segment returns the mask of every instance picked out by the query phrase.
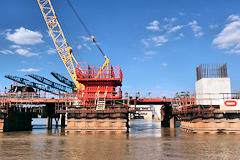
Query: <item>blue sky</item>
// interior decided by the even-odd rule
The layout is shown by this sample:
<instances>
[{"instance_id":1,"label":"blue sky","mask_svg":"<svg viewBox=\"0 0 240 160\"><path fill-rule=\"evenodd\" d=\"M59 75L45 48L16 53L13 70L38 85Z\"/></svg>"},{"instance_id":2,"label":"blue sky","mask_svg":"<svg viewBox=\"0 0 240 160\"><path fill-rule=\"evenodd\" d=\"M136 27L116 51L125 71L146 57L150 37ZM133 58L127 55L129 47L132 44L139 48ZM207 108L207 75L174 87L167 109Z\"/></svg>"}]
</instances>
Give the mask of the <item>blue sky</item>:
<instances>
[{"instance_id":1,"label":"blue sky","mask_svg":"<svg viewBox=\"0 0 240 160\"><path fill-rule=\"evenodd\" d=\"M240 43L240 1L236 0L199 0L197 1L187 0L80 0L70 0L109 58L112 65L118 65L122 67L124 76L122 90L127 91L194 91L194 84L196 80L195 67L202 63L228 63L228 71L232 84L232 89L239 89L240 73L239 75ZM31 1L27 0L5 0L1 2L0 18L1 22L0 29L0 63L1 71L0 79L2 88L9 85L13 82L3 77L8 74L17 75L23 77L27 74L34 73L56 81L49 73L53 71L64 75L70 78L57 52L51 39L48 34L46 25L36 0ZM86 62L91 65L101 65L105 62L103 57L89 40L86 33L80 24L65 0L51 0L61 23L66 37L74 52L76 58L81 62Z\"/></svg>"}]
</instances>

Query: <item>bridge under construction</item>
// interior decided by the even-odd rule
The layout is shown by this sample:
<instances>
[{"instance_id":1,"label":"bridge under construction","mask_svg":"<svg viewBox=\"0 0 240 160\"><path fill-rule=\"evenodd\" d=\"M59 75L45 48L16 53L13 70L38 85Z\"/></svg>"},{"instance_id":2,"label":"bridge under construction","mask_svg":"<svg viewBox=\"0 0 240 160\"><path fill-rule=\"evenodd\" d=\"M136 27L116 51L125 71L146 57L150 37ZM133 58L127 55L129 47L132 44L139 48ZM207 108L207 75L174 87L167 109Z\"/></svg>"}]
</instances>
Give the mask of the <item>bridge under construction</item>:
<instances>
[{"instance_id":1,"label":"bridge under construction","mask_svg":"<svg viewBox=\"0 0 240 160\"><path fill-rule=\"evenodd\" d=\"M240 109L239 100L239 94L231 92L230 78L228 76L226 64L204 65L198 66L196 70L197 76L197 80L195 84L195 92L191 93L186 91L179 92L169 95L170 94L151 96L141 96L140 92L135 92L133 97L129 92L123 94L121 88L123 81L123 70L118 66L110 65L110 61L98 43L69 0L66 0L68 4L88 35L89 40L95 45L105 62L100 66L91 66L84 62L78 62L74 55L73 50L65 37L58 17L50 0L37 0L40 10L45 21L50 35L58 53L71 78L71 80L55 72L50 73L63 84L54 82L42 76L33 74L26 75L35 80L33 81L21 77L10 75L6 75L5 77L15 82L8 90L4 90L0 95L0 131L30 130L32 118L40 115L46 117L48 128L52 128L52 119L60 120L62 127L65 127L66 132L118 132L123 133L128 132L129 114L135 114L138 110L138 115L142 110L149 111L152 109L138 109L137 105L150 105L157 104L162 105L156 111L161 113L162 127L175 127L176 123L180 123L182 128L190 132L199 133L240 133L240 124L239 120L240 116L238 112Z\"/></svg>"},{"instance_id":2,"label":"bridge under construction","mask_svg":"<svg viewBox=\"0 0 240 160\"><path fill-rule=\"evenodd\" d=\"M127 92L123 94L120 92L106 92L100 93L90 89L86 93L89 98L87 102L80 98L78 92L58 92L52 93L47 90L43 91L31 88L29 92L18 91L18 87L22 88L31 87L28 84L21 86L14 85L11 89L1 92L0 97L0 131L32 130L31 122L33 117L37 117L42 116L47 118L47 127L51 130L53 117L57 123L59 122L66 132L78 132L82 133L91 132L124 133L128 132L130 116L139 113L148 111L152 112L151 107L155 107L155 105L160 105L159 111L162 127L168 127L175 128L178 122L181 128L187 132L198 133L240 133L240 123L239 104L240 92L231 93L230 79L227 74L227 64L220 65L216 65L200 65L197 69L197 80L195 84L195 93L185 92L187 91L177 92ZM115 79L112 83L118 83L120 76L114 75ZM141 106L147 106L151 106L150 109L137 109ZM85 79L83 83L89 83L88 79Z\"/></svg>"}]
</instances>

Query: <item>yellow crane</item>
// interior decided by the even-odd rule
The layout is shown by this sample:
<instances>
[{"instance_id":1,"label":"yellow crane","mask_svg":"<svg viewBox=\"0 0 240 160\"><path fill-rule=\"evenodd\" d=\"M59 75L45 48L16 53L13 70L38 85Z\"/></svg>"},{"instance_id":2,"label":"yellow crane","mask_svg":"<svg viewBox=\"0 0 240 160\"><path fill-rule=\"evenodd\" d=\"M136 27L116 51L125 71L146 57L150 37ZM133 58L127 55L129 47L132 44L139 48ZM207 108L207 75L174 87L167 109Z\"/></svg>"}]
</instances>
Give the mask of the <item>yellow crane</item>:
<instances>
[{"instance_id":1,"label":"yellow crane","mask_svg":"<svg viewBox=\"0 0 240 160\"><path fill-rule=\"evenodd\" d=\"M84 90L85 86L77 81L77 78L75 65L78 65L78 63L74 57L72 53L72 49L68 44L61 28L61 26L58 20L50 0L37 0L42 13L54 43L57 50L63 62L75 84L77 88L77 89ZM107 67L107 69L109 64L109 60L107 57L102 51L101 49L96 42L93 36L88 32L89 35L92 40L103 55L105 59L105 63L103 64L96 77L93 78L98 78L104 68ZM74 11L76 15L76 11L74 9ZM84 26L85 28L86 30L86 26ZM79 67L81 71L82 71L80 67Z\"/></svg>"}]
</instances>

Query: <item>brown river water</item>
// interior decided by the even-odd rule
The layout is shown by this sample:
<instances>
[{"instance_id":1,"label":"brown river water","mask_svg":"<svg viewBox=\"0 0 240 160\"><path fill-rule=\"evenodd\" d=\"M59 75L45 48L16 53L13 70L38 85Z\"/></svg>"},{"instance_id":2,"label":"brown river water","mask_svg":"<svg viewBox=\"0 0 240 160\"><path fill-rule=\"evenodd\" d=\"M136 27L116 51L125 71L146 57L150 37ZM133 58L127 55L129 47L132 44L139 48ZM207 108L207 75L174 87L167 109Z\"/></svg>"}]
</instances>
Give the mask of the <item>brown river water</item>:
<instances>
[{"instance_id":1,"label":"brown river water","mask_svg":"<svg viewBox=\"0 0 240 160\"><path fill-rule=\"evenodd\" d=\"M18 132L0 133L0 159L7 160L13 159L20 160L32 159L36 160L40 159L57 160L67 159L68 160L74 160L78 159L85 160L125 160L133 159L140 160L144 159L149 160L155 159L160 160L183 160L187 159L192 160L204 159L215 160L236 160L240 159L240 135L200 135L187 133L178 128L177 129L161 128L160 122L155 122L151 120L133 120L130 124L130 133L119 135L120 134L112 135L99 134L91 135L83 135L75 134L65 135L64 131L60 129L54 129L50 131L45 129L47 128L35 125L33 131L25 132Z\"/></svg>"}]
</instances>

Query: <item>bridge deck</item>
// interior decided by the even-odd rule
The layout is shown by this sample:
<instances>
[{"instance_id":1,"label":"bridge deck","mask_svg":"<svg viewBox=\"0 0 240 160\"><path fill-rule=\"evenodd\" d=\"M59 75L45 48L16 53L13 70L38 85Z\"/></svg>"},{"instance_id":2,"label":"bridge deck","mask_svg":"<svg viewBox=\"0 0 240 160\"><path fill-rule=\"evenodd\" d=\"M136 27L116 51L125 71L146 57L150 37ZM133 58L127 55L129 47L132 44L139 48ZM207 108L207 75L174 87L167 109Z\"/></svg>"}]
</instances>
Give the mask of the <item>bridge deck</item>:
<instances>
[{"instance_id":1,"label":"bridge deck","mask_svg":"<svg viewBox=\"0 0 240 160\"><path fill-rule=\"evenodd\" d=\"M37 103L35 104L42 103L56 103L73 102L77 100L76 98L3 98L5 99L0 99L0 103L10 103L8 102L15 103ZM169 103L171 102L171 98L165 98L167 99L159 98L141 98L136 100L138 101L136 102L143 103L162 103L166 102ZM125 100L127 99L122 99ZM132 101L131 99L130 101Z\"/></svg>"},{"instance_id":2,"label":"bridge deck","mask_svg":"<svg viewBox=\"0 0 240 160\"><path fill-rule=\"evenodd\" d=\"M15 103L37 103L35 104L42 103L52 103L67 102L73 102L77 100L75 99L60 99L44 98L36 98L28 99L12 98L7 98L5 99L0 99L0 103L10 103L8 102Z\"/></svg>"}]
</instances>

